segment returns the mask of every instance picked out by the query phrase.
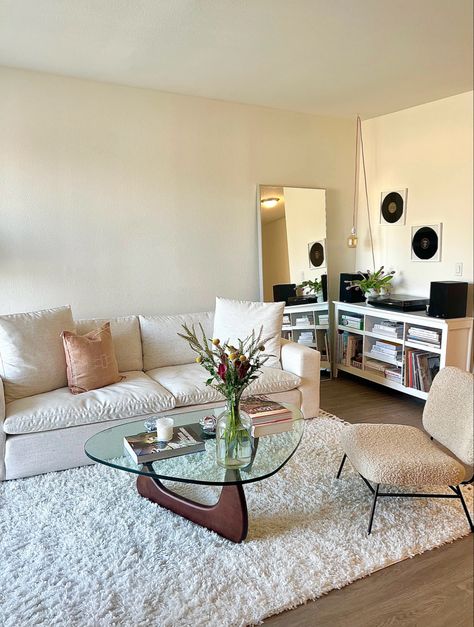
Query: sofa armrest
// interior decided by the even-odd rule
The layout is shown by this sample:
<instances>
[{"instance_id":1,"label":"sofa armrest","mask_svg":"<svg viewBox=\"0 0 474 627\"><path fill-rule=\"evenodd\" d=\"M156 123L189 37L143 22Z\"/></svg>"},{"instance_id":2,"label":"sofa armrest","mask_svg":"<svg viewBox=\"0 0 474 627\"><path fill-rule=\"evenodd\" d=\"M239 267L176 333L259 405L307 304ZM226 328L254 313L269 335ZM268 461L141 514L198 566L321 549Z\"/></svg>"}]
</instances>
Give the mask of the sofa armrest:
<instances>
[{"instance_id":1,"label":"sofa armrest","mask_svg":"<svg viewBox=\"0 0 474 627\"><path fill-rule=\"evenodd\" d=\"M3 428L6 414L5 407L5 403L4 388L2 379L0 377L0 482L5 478L5 451L6 435Z\"/></svg>"},{"instance_id":2,"label":"sofa armrest","mask_svg":"<svg viewBox=\"0 0 474 627\"><path fill-rule=\"evenodd\" d=\"M320 389L320 353L313 349L297 343L282 339L281 350L281 361L283 370L287 371L296 375L302 379L299 390L301 394L301 408L304 418L310 418L317 417L319 413Z\"/></svg>"}]
</instances>

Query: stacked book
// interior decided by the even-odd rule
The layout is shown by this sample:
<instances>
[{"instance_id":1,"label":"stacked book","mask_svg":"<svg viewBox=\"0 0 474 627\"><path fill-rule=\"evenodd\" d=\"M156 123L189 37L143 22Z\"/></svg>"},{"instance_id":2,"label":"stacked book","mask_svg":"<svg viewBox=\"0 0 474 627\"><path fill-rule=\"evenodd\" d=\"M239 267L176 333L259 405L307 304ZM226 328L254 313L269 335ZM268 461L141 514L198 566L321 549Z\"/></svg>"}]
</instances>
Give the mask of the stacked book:
<instances>
[{"instance_id":1,"label":"stacked book","mask_svg":"<svg viewBox=\"0 0 474 627\"><path fill-rule=\"evenodd\" d=\"M360 317L354 316L347 314L341 314L341 326L345 326L359 330L362 330L363 323L363 319Z\"/></svg>"},{"instance_id":2,"label":"stacked book","mask_svg":"<svg viewBox=\"0 0 474 627\"><path fill-rule=\"evenodd\" d=\"M439 330L425 328L413 327L408 327L407 340L428 346L440 348L441 344L441 331Z\"/></svg>"},{"instance_id":3,"label":"stacked book","mask_svg":"<svg viewBox=\"0 0 474 627\"><path fill-rule=\"evenodd\" d=\"M380 375L385 376L385 372L386 366L382 362L370 359L366 359L365 365L365 369L368 371L372 371L371 370L376 372Z\"/></svg>"},{"instance_id":4,"label":"stacked book","mask_svg":"<svg viewBox=\"0 0 474 627\"><path fill-rule=\"evenodd\" d=\"M315 343L313 332L311 331L303 331L305 332L301 332L298 338L298 343L310 346L311 345Z\"/></svg>"},{"instance_id":5,"label":"stacked book","mask_svg":"<svg viewBox=\"0 0 474 627\"><path fill-rule=\"evenodd\" d=\"M371 357L397 365L401 365L402 353L402 347L382 340L377 340L375 344L373 345L369 354Z\"/></svg>"},{"instance_id":6,"label":"stacked book","mask_svg":"<svg viewBox=\"0 0 474 627\"><path fill-rule=\"evenodd\" d=\"M399 368L385 368L384 373L385 378L391 381L393 381L397 383L401 383L402 381L402 376L401 369Z\"/></svg>"},{"instance_id":7,"label":"stacked book","mask_svg":"<svg viewBox=\"0 0 474 627\"><path fill-rule=\"evenodd\" d=\"M266 396L255 396L246 399L240 403L241 409L247 413L252 419L252 436L256 438L269 435L291 431L293 427L293 416L292 412L277 402L269 400Z\"/></svg>"},{"instance_id":8,"label":"stacked book","mask_svg":"<svg viewBox=\"0 0 474 627\"><path fill-rule=\"evenodd\" d=\"M404 384L409 387L420 390L425 392L429 391L433 380L440 368L440 359L439 355L420 350L405 348L405 365Z\"/></svg>"},{"instance_id":9,"label":"stacked book","mask_svg":"<svg viewBox=\"0 0 474 627\"><path fill-rule=\"evenodd\" d=\"M295 322L296 326L306 326L311 325L311 323L308 317L309 316L304 316L296 318Z\"/></svg>"},{"instance_id":10,"label":"stacked book","mask_svg":"<svg viewBox=\"0 0 474 627\"><path fill-rule=\"evenodd\" d=\"M319 314L319 325L328 325L329 321L329 315L327 314Z\"/></svg>"},{"instance_id":11,"label":"stacked book","mask_svg":"<svg viewBox=\"0 0 474 627\"><path fill-rule=\"evenodd\" d=\"M395 321L386 320L382 320L373 325L372 332L376 334L380 334L390 336L396 338L401 339L403 335L403 324Z\"/></svg>"}]
</instances>

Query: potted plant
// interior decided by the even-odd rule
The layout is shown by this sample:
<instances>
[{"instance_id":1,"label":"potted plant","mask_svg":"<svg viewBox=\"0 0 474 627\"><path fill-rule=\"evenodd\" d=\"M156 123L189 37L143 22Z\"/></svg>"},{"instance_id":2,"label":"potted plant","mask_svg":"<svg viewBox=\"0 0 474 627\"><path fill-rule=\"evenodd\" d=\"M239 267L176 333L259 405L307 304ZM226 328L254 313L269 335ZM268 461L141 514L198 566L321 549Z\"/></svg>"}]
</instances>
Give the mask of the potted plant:
<instances>
[{"instance_id":1,"label":"potted plant","mask_svg":"<svg viewBox=\"0 0 474 627\"><path fill-rule=\"evenodd\" d=\"M318 302L322 302L323 298L322 285L322 281L316 278L313 280L309 280L303 281L299 286L298 284L297 289L305 289L307 294L313 294L317 296Z\"/></svg>"},{"instance_id":2,"label":"potted plant","mask_svg":"<svg viewBox=\"0 0 474 627\"><path fill-rule=\"evenodd\" d=\"M373 272L369 270L365 273L358 271L362 278L358 280L346 281L349 286L345 289L358 288L364 293L366 298L389 293L391 288L391 282L396 271L390 271L389 273L385 273L383 265L377 271Z\"/></svg>"},{"instance_id":3,"label":"potted plant","mask_svg":"<svg viewBox=\"0 0 474 627\"><path fill-rule=\"evenodd\" d=\"M250 383L258 378L260 369L271 356L262 354L265 350L265 342L262 338L262 328L256 336L255 331L244 340L237 340L237 346L227 343L223 343L217 338L208 340L200 324L200 340L197 336L194 326L183 325L184 333L177 334L187 341L192 349L197 355L196 361L211 374L205 383L222 394L226 400L226 409L218 418L216 426L216 459L218 464L226 468L239 468L249 465L252 456L253 442L251 434L252 422L250 416L240 409L240 400L243 392Z\"/></svg>"}]
</instances>

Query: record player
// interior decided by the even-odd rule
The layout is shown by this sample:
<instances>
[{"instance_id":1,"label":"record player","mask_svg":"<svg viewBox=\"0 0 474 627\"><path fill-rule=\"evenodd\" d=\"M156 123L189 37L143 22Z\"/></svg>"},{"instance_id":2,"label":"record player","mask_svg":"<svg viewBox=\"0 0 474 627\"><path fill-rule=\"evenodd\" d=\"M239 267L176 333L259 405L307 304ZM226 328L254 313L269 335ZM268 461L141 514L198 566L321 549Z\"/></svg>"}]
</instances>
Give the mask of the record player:
<instances>
[{"instance_id":1,"label":"record player","mask_svg":"<svg viewBox=\"0 0 474 627\"><path fill-rule=\"evenodd\" d=\"M369 297L367 301L368 304L374 306L387 309L392 309L405 312L416 311L426 311L426 308L429 303L429 299L425 297L420 297L402 294L392 294L392 295L373 297Z\"/></svg>"},{"instance_id":2,"label":"record player","mask_svg":"<svg viewBox=\"0 0 474 627\"><path fill-rule=\"evenodd\" d=\"M311 304L319 302L317 296L313 296L305 295L303 296L292 296L287 299L287 302L288 306L301 305Z\"/></svg>"}]
</instances>

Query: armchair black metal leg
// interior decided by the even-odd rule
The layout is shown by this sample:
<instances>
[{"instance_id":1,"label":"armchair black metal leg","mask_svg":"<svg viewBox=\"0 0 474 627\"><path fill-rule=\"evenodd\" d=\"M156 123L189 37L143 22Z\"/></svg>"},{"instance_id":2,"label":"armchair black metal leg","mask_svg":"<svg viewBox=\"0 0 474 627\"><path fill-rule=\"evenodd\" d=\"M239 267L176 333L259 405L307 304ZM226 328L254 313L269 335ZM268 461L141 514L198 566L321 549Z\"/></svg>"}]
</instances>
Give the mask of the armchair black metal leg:
<instances>
[{"instance_id":1,"label":"armchair black metal leg","mask_svg":"<svg viewBox=\"0 0 474 627\"><path fill-rule=\"evenodd\" d=\"M345 453L344 455L341 462L336 478L339 479L345 463L347 456Z\"/></svg>"},{"instance_id":2,"label":"armchair black metal leg","mask_svg":"<svg viewBox=\"0 0 474 627\"><path fill-rule=\"evenodd\" d=\"M368 529L368 535L372 534L371 533L372 527L375 511L378 495L379 489L379 485L381 484L376 484L376 486L374 492L373 501L371 511L369 524Z\"/></svg>"},{"instance_id":3,"label":"armchair black metal leg","mask_svg":"<svg viewBox=\"0 0 474 627\"><path fill-rule=\"evenodd\" d=\"M461 488L458 485L456 490L459 496L463 509L468 521L470 528L471 532L474 532L474 525L468 509L463 496Z\"/></svg>"}]
</instances>

